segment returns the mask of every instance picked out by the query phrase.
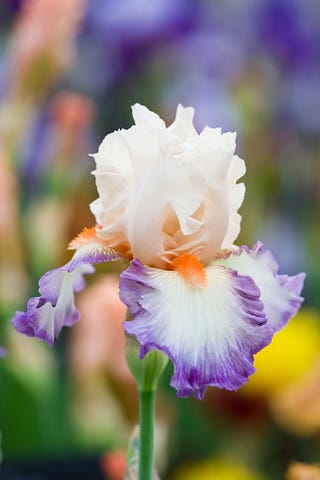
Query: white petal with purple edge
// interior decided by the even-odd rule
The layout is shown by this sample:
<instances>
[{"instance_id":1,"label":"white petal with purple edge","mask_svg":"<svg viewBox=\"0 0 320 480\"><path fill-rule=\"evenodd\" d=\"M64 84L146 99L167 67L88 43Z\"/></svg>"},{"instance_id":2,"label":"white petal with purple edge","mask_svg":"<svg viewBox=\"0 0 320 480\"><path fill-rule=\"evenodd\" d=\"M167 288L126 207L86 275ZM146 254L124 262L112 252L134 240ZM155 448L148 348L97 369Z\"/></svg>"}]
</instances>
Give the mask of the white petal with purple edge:
<instances>
[{"instance_id":1,"label":"white petal with purple edge","mask_svg":"<svg viewBox=\"0 0 320 480\"><path fill-rule=\"evenodd\" d=\"M266 250L260 241L251 250L245 246L241 247L226 259L221 259L214 261L214 265L221 265L235 270L241 275L250 275L253 279L261 292L261 299L263 303L268 323L275 332L283 328L291 317L295 315L304 299L300 295L304 284L305 274L303 273L290 277L286 275L278 275L278 266L270 251Z\"/></svg>"},{"instance_id":2,"label":"white petal with purple edge","mask_svg":"<svg viewBox=\"0 0 320 480\"><path fill-rule=\"evenodd\" d=\"M177 395L183 397L194 393L196 398L203 398L207 385L234 390L242 386L255 370L253 366L253 354L271 342L272 332L266 322L263 306L259 299L260 293L255 284L250 277L240 276L235 272L221 266L211 266L205 269L207 277L207 286L203 288L191 286L175 271L165 271L145 266L135 259L126 271L122 272L120 284L120 297L134 316L133 320L124 323L126 333L135 335L141 346L140 356L143 357L149 350L157 349L167 354L174 364L174 374L170 384L177 389Z\"/></svg>"},{"instance_id":3,"label":"white petal with purple edge","mask_svg":"<svg viewBox=\"0 0 320 480\"><path fill-rule=\"evenodd\" d=\"M111 261L121 257L113 251L108 248L98 239L90 238L87 230L76 239L78 249L68 263L61 267L50 271L43 275L39 282L39 290L41 297L33 297L28 301L27 312L16 312L12 322L16 330L26 335L44 340L51 346L58 337L63 326L72 326L78 319L79 313L75 306L74 293L82 290L85 286L84 274L93 274L95 270L92 264L96 264ZM94 232L89 234L93 236Z\"/></svg>"},{"instance_id":4,"label":"white petal with purple edge","mask_svg":"<svg viewBox=\"0 0 320 480\"><path fill-rule=\"evenodd\" d=\"M42 288L40 286L40 292L42 295L47 294L47 299L45 296L32 298L28 301L27 312L17 312L12 322L16 330L28 336L36 337L45 341L51 346L58 337L63 326L71 326L79 319L79 313L75 306L74 299L75 286L80 290L80 283L84 287L83 273L93 273L94 269L91 265L83 265L70 273L66 271L57 269L47 273L40 281ZM44 278L45 281L41 283Z\"/></svg>"}]
</instances>

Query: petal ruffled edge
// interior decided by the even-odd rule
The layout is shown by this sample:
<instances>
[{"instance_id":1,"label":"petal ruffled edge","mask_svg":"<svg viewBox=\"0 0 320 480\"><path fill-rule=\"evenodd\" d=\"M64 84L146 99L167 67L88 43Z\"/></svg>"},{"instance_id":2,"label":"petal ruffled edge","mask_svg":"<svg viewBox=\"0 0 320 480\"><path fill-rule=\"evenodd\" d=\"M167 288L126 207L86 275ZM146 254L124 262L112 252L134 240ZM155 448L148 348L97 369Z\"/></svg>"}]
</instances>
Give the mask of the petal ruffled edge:
<instances>
[{"instance_id":1,"label":"petal ruffled edge","mask_svg":"<svg viewBox=\"0 0 320 480\"><path fill-rule=\"evenodd\" d=\"M296 314L304 299L301 295L306 274L302 273L292 276L278 274L278 265L270 251L264 248L263 244L259 240L251 250L244 245L233 251L231 255L226 258L220 258L212 263L216 265L221 265L235 270L241 275L250 275L253 279L261 292L261 299L263 303L268 322L274 332L283 328L291 318Z\"/></svg>"}]
</instances>

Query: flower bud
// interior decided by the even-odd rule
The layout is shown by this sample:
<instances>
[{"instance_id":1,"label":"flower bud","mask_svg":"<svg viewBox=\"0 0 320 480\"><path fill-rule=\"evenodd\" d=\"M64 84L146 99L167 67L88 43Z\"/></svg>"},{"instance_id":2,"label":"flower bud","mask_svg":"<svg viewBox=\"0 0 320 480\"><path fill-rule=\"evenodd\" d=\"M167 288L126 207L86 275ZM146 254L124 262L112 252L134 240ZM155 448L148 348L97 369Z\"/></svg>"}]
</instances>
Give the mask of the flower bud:
<instances>
[{"instance_id":1,"label":"flower bud","mask_svg":"<svg viewBox=\"0 0 320 480\"><path fill-rule=\"evenodd\" d=\"M154 350L147 353L144 358L140 359L139 356L140 345L139 344L134 336L127 336L126 349L126 359L131 372L137 384L138 391L156 391L158 381L160 376L168 362L168 357L159 351Z\"/></svg>"}]
</instances>

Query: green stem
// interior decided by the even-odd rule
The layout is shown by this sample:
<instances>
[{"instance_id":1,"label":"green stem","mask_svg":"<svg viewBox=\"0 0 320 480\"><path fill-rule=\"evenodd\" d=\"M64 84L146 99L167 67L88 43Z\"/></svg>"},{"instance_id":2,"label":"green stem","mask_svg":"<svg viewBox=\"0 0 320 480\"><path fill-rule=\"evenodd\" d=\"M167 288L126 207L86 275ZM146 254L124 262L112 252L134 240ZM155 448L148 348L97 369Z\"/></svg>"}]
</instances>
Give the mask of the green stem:
<instances>
[{"instance_id":1,"label":"green stem","mask_svg":"<svg viewBox=\"0 0 320 480\"><path fill-rule=\"evenodd\" d=\"M152 480L153 464L153 436L154 424L155 402L156 391L139 391L140 424L140 438L139 461L139 480Z\"/></svg>"}]
</instances>

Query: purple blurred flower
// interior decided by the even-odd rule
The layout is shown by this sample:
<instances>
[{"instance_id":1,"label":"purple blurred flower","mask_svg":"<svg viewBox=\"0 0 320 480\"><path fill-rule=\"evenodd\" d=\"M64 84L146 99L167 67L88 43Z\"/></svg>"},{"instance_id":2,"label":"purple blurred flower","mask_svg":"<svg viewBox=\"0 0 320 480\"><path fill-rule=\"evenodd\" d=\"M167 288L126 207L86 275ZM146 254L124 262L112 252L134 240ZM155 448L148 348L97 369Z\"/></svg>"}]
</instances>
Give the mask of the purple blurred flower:
<instances>
[{"instance_id":1,"label":"purple blurred flower","mask_svg":"<svg viewBox=\"0 0 320 480\"><path fill-rule=\"evenodd\" d=\"M20 153L21 173L23 180L23 187L27 187L30 193L34 194L41 185L44 177L50 168L52 174L56 164L55 161L64 158L66 163L76 160L79 171L87 165L81 162L86 158L85 153L88 149L91 125L94 109L93 102L88 97L75 93L63 91L53 97L49 105L34 112L27 129L23 133L20 146Z\"/></svg>"},{"instance_id":2,"label":"purple blurred flower","mask_svg":"<svg viewBox=\"0 0 320 480\"><path fill-rule=\"evenodd\" d=\"M182 72L180 76L177 71L177 75L173 77L163 90L161 100L162 106L168 117L173 115L172 106L179 102L186 103L191 102L197 110L197 118L195 122L196 127L200 130L206 125L216 122L221 126L222 130L226 130L230 128L234 130L240 130L240 113L235 103L232 99L230 93L222 82L218 82L203 76L197 74Z\"/></svg>"},{"instance_id":3,"label":"purple blurred flower","mask_svg":"<svg viewBox=\"0 0 320 480\"><path fill-rule=\"evenodd\" d=\"M304 71L298 72L288 78L281 85L280 89L279 102L277 110L277 116L282 124L301 134L307 134L318 135L320 128L320 97L319 93L320 77L320 68L315 69L305 69Z\"/></svg>"},{"instance_id":4,"label":"purple blurred flower","mask_svg":"<svg viewBox=\"0 0 320 480\"><path fill-rule=\"evenodd\" d=\"M166 36L172 32L178 31L185 26L189 24L193 10L193 2L186 0L177 0L173 2L170 0L155 0L150 2L149 0L124 0L120 2L116 0L91 0L88 4L88 9L86 19L86 27L95 31L96 35L107 42L112 38L116 38L121 42L132 42L136 43L143 40L150 39L163 35Z\"/></svg>"},{"instance_id":5,"label":"purple blurred flower","mask_svg":"<svg viewBox=\"0 0 320 480\"><path fill-rule=\"evenodd\" d=\"M280 68L300 68L310 63L314 58L314 54L319 55L319 27L318 22L312 24L310 13L312 12L315 17L319 18L320 9L315 2L301 2L298 0L264 0L257 10L256 17L256 27L262 42L259 47L265 50L271 54L272 58L278 62Z\"/></svg>"},{"instance_id":6,"label":"purple blurred flower","mask_svg":"<svg viewBox=\"0 0 320 480\"><path fill-rule=\"evenodd\" d=\"M90 0L87 5L87 10L78 41L78 49L82 52L68 74L69 79L80 89L94 92L114 86L120 77L125 78L128 71L134 71L140 62L144 62L150 52L161 44L189 29L195 22L195 1L179 0L173 2L166 0L156 0L151 2L147 0L127 0L119 2L115 0ZM87 71L93 73L88 76Z\"/></svg>"},{"instance_id":7,"label":"purple blurred flower","mask_svg":"<svg viewBox=\"0 0 320 480\"><path fill-rule=\"evenodd\" d=\"M24 180L23 185L27 187L29 191L31 191L37 188L39 180L47 170L51 162L53 152L55 147L50 134L50 129L51 117L48 109L41 109L34 112L27 129L23 134L21 142L21 153L20 157L22 176Z\"/></svg>"}]
</instances>

